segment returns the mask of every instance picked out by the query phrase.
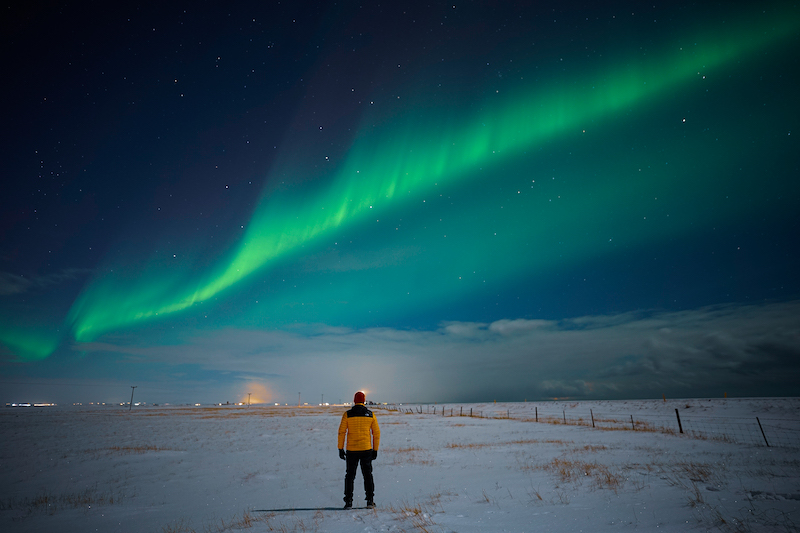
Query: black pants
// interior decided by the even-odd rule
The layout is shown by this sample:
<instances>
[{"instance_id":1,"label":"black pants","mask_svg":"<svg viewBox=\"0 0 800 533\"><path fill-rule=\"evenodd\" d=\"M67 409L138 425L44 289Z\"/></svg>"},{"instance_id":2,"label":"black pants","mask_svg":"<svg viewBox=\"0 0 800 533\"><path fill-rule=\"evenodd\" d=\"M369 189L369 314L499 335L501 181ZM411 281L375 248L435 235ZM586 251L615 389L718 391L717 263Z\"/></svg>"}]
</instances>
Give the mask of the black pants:
<instances>
[{"instance_id":1,"label":"black pants","mask_svg":"<svg viewBox=\"0 0 800 533\"><path fill-rule=\"evenodd\" d=\"M343 500L347 503L352 503L353 499L354 483L357 467L360 464L364 482L365 493L367 501L372 501L374 496L374 484L372 472L372 450L364 451L346 451L346 458L345 495Z\"/></svg>"}]
</instances>

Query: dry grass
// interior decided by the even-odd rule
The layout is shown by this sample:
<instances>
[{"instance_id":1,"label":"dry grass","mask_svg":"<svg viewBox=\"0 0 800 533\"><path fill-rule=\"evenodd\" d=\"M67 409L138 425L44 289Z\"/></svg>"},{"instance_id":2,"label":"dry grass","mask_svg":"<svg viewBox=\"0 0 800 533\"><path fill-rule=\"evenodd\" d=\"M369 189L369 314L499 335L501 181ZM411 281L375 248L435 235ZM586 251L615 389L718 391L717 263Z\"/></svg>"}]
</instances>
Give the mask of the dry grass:
<instances>
[{"instance_id":1,"label":"dry grass","mask_svg":"<svg viewBox=\"0 0 800 533\"><path fill-rule=\"evenodd\" d=\"M568 483L577 483L589 478L596 488L612 489L616 493L624 484L625 478L622 474L614 472L605 465L593 462L555 458L548 463L537 465L522 465L521 469L533 469L546 471L556 475L561 482Z\"/></svg>"},{"instance_id":2,"label":"dry grass","mask_svg":"<svg viewBox=\"0 0 800 533\"><path fill-rule=\"evenodd\" d=\"M617 419L615 418L603 418L595 415L593 428L606 431L632 431L653 432L673 435L677 432L669 427L657 426L650 422L642 420L634 420L632 425L630 418ZM592 420L589 418L569 418L541 415L538 419L538 423L546 423L554 425L560 425L583 426L592 427ZM531 422L536 422L537 420L533 418L526 418L522 421Z\"/></svg>"},{"instance_id":3,"label":"dry grass","mask_svg":"<svg viewBox=\"0 0 800 533\"><path fill-rule=\"evenodd\" d=\"M68 509L88 509L93 505L97 506L121 504L127 496L124 492L99 491L96 486L77 492L55 494L48 492L44 492L32 498L11 498L5 501L0 501L0 510L13 510L22 511L25 516L38 513L43 513L52 515L61 510Z\"/></svg>"},{"instance_id":4,"label":"dry grass","mask_svg":"<svg viewBox=\"0 0 800 533\"><path fill-rule=\"evenodd\" d=\"M161 528L162 533L225 533L231 531L238 531L255 528L259 531L279 532L283 533L296 532L319 532L319 525L325 515L319 510L310 520L292 516L288 517L288 521L278 520L275 513L267 513L256 516L245 510L241 516L236 515L228 520L221 519L217 522L205 523L201 529L197 529L193 526L191 521L183 518Z\"/></svg>"},{"instance_id":5,"label":"dry grass","mask_svg":"<svg viewBox=\"0 0 800 533\"><path fill-rule=\"evenodd\" d=\"M660 426L656 426L646 421L635 421L635 429L630 425L630 421L624 422L615 421L619 425L608 427L610 426L599 426L595 428L604 431L630 431L645 432L658 433L670 435L677 435L676 431L670 428Z\"/></svg>"},{"instance_id":6,"label":"dry grass","mask_svg":"<svg viewBox=\"0 0 800 533\"><path fill-rule=\"evenodd\" d=\"M690 481L697 482L706 482L711 479L713 472L712 467L708 463L686 462L681 462L673 465L673 471L686 476Z\"/></svg>"},{"instance_id":7,"label":"dry grass","mask_svg":"<svg viewBox=\"0 0 800 533\"><path fill-rule=\"evenodd\" d=\"M693 430L685 430L684 433L688 436L696 439L710 441L728 443L736 443L736 439L728 435L723 433L719 434L708 434Z\"/></svg>"},{"instance_id":8,"label":"dry grass","mask_svg":"<svg viewBox=\"0 0 800 533\"><path fill-rule=\"evenodd\" d=\"M175 448L161 446L149 445L137 445L135 446L112 446L105 448L99 448L86 450L82 453L98 455L110 455L117 454L121 455L132 454L144 454L148 452L175 451Z\"/></svg>"},{"instance_id":9,"label":"dry grass","mask_svg":"<svg viewBox=\"0 0 800 533\"><path fill-rule=\"evenodd\" d=\"M426 451L422 449L422 448L414 446L410 446L412 447L405 447L394 450L395 452L400 454L404 453L408 453Z\"/></svg>"},{"instance_id":10,"label":"dry grass","mask_svg":"<svg viewBox=\"0 0 800 533\"><path fill-rule=\"evenodd\" d=\"M113 446L103 449L114 453L125 454L143 454L152 451L170 451L174 448L166 447L161 447L153 445L141 445L137 446Z\"/></svg>"},{"instance_id":11,"label":"dry grass","mask_svg":"<svg viewBox=\"0 0 800 533\"><path fill-rule=\"evenodd\" d=\"M430 466L435 464L428 451L418 447L413 446L409 447L405 447L394 450L385 450L390 454L394 454L392 462L393 465L405 464L409 463Z\"/></svg>"},{"instance_id":12,"label":"dry grass","mask_svg":"<svg viewBox=\"0 0 800 533\"><path fill-rule=\"evenodd\" d=\"M714 507L706 498L703 488L719 475L713 464L690 461L664 464L658 464L663 474L668 474L662 478L669 484L681 488L686 491L686 505L690 508L694 509L707 520L711 520L720 531L743 532L750 531L748 520L733 519L729 521L725 520L719 510ZM724 464L715 466L724 468Z\"/></svg>"},{"instance_id":13,"label":"dry grass","mask_svg":"<svg viewBox=\"0 0 800 533\"><path fill-rule=\"evenodd\" d=\"M527 492L531 500L536 503L542 503L544 500L538 488L533 488L531 485L531 489Z\"/></svg>"},{"instance_id":14,"label":"dry grass","mask_svg":"<svg viewBox=\"0 0 800 533\"><path fill-rule=\"evenodd\" d=\"M246 474L242 479L242 484L247 483L253 480L260 473L258 472L253 472Z\"/></svg>"},{"instance_id":15,"label":"dry grass","mask_svg":"<svg viewBox=\"0 0 800 533\"><path fill-rule=\"evenodd\" d=\"M409 522L414 531L419 531L425 533L441 530L432 518L437 511L441 511L441 502L454 494L447 492L444 493L438 493L430 495L430 501L423 503L418 502L410 503L404 500L398 506L390 505L387 511L393 514L396 521ZM400 527L400 531L406 531L406 530ZM389 530L395 530L393 527Z\"/></svg>"},{"instance_id":16,"label":"dry grass","mask_svg":"<svg viewBox=\"0 0 800 533\"><path fill-rule=\"evenodd\" d=\"M390 506L388 511L394 514L396 520L410 522L413 528L424 533L430 533L433 527L437 526L433 519L434 509L430 506L424 505L419 503L413 504L403 501L398 507Z\"/></svg>"},{"instance_id":17,"label":"dry grass","mask_svg":"<svg viewBox=\"0 0 800 533\"><path fill-rule=\"evenodd\" d=\"M497 443L450 443L446 445L445 444L445 448L452 449L476 449L493 446L497 446Z\"/></svg>"},{"instance_id":18,"label":"dry grass","mask_svg":"<svg viewBox=\"0 0 800 533\"><path fill-rule=\"evenodd\" d=\"M719 475L714 466L707 463L689 461L665 464L657 464L661 471L668 475L664 478L670 485L681 487L693 494L693 499L697 501L702 499L697 490L696 483L709 483Z\"/></svg>"},{"instance_id":19,"label":"dry grass","mask_svg":"<svg viewBox=\"0 0 800 533\"><path fill-rule=\"evenodd\" d=\"M572 441L556 440L524 439L520 439L516 440L490 443L450 443L444 446L445 448L454 449L477 449L498 446L513 446L539 444L557 444L566 446L572 443Z\"/></svg>"},{"instance_id":20,"label":"dry grass","mask_svg":"<svg viewBox=\"0 0 800 533\"><path fill-rule=\"evenodd\" d=\"M592 453L604 450L608 449L607 448L607 447L603 445L586 445L582 447L576 449L573 451L580 452L587 452Z\"/></svg>"}]
</instances>

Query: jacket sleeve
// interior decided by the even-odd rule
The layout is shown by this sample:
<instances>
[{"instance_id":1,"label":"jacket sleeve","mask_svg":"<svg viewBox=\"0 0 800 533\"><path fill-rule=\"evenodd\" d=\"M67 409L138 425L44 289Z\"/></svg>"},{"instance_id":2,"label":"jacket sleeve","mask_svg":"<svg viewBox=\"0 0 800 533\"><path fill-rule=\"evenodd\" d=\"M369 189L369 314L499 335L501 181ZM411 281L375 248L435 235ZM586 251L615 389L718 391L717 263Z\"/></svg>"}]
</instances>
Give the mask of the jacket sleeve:
<instances>
[{"instance_id":1,"label":"jacket sleeve","mask_svg":"<svg viewBox=\"0 0 800 533\"><path fill-rule=\"evenodd\" d=\"M338 431L338 449L344 449L345 442L345 438L347 433L347 413L343 413L342 417Z\"/></svg>"},{"instance_id":2,"label":"jacket sleeve","mask_svg":"<svg viewBox=\"0 0 800 533\"><path fill-rule=\"evenodd\" d=\"M372 425L371 423L372 441L373 439L372 448L375 452L379 449L380 439L380 430L379 425L377 421L377 418L373 416Z\"/></svg>"}]
</instances>

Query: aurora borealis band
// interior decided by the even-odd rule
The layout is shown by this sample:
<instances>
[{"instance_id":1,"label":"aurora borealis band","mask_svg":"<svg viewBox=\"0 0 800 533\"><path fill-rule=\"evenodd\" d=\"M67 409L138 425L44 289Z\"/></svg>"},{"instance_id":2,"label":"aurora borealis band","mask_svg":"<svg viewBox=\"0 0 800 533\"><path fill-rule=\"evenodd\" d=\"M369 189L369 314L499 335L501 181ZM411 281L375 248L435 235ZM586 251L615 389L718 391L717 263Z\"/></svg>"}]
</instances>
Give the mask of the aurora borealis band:
<instances>
[{"instance_id":1,"label":"aurora borealis band","mask_svg":"<svg viewBox=\"0 0 800 533\"><path fill-rule=\"evenodd\" d=\"M773 20L761 27L730 31L714 43L685 50L671 42L671 51L583 80L580 88L566 91L552 88L513 98L465 120L459 117L451 127L445 120L428 119L422 123L409 119L372 139L365 126L330 185L310 196L286 194L267 198L254 214L231 259L210 276L202 276L199 284L194 280L162 280L158 271L131 286L128 280L102 280L84 292L71 313L76 340L87 341L108 330L181 311L210 298L299 247L349 224L370 222L388 209L403 209L392 204L418 201L430 194L450 188L453 181L481 178L474 171L480 166L499 166L522 151L533 149L552 138L580 128L582 124L606 120L609 115L646 103L695 80L705 71L723 68L725 64L779 42L796 32L795 20ZM590 213L594 206L589 204L575 208ZM576 253L595 253L584 245ZM522 269L528 263L524 258L514 269ZM578 85L578 80L567 80L566 85ZM685 231L680 226L671 231Z\"/></svg>"},{"instance_id":2,"label":"aurora borealis band","mask_svg":"<svg viewBox=\"0 0 800 533\"><path fill-rule=\"evenodd\" d=\"M219 29L220 38L188 55L188 44L212 17L205 14L163 14L162 27L180 20L181 29L143 41L144 18L126 46L137 57L158 46L181 58L129 70L119 65L98 70L86 97L54 85L75 109L37 111L41 125L86 108L76 130L93 132L104 123L98 108L119 110L110 140L92 133L73 142L32 132L28 141L56 147L52 158L30 148L39 165L39 200L26 200L16 217L55 235L59 268L49 252L25 253L26 247L55 247L46 240L7 239L1 336L8 361L65 365L71 354L108 354L101 368L120 357L155 357L157 368L179 364L209 371L209 363L163 354L238 331L298 336L291 341L259 341L242 352L263 354L255 380L280 381L274 346L292 344L308 331L427 333L448 324L546 324L582 323L580 317L647 315L797 299L798 284L790 276L799 256L786 248L796 235L797 163L794 130L799 111L791 87L796 78L800 14L795 6L780 4L765 9L737 8L725 13L696 6L638 15L622 5L589 9L576 5L554 17L545 7L487 11L475 6L412 7L398 20L379 10L367 14L335 9L309 21L297 34L298 14L279 8L259 16L236 12L249 25ZM572 391L585 377L547 379L537 388ZM359 357L378 349L363 345L341 357ZM53 96L43 96L37 106L57 106ZM632 347L620 357L647 358Z\"/></svg>"}]
</instances>

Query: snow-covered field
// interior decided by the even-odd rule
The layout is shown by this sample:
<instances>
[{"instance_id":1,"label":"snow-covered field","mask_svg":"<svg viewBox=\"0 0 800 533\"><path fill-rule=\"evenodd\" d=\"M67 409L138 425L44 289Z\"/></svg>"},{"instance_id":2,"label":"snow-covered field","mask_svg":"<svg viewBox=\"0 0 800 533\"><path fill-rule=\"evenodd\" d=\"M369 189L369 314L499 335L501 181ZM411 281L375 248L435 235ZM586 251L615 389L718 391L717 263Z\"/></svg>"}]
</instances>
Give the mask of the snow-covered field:
<instances>
[{"instance_id":1,"label":"snow-covered field","mask_svg":"<svg viewBox=\"0 0 800 533\"><path fill-rule=\"evenodd\" d=\"M513 532L694 531L797 531L800 526L800 451L792 437L800 431L800 399L701 400L573 402L401 406L415 413L375 409L382 431L381 451L374 465L377 510L323 510L342 505L344 464L336 454L336 432L343 407L220 407L74 408L8 408L0 411L2 454L0 461L0 530L5 531L77 532L376 531ZM708 438L677 432L676 407L688 426L716 418L715 428L730 431ZM767 437L778 428L783 432L780 447L747 438L757 416L764 425ZM356 479L356 505L363 505L363 483ZM449 417L460 413L512 418Z\"/></svg>"}]
</instances>

